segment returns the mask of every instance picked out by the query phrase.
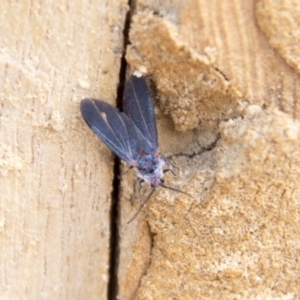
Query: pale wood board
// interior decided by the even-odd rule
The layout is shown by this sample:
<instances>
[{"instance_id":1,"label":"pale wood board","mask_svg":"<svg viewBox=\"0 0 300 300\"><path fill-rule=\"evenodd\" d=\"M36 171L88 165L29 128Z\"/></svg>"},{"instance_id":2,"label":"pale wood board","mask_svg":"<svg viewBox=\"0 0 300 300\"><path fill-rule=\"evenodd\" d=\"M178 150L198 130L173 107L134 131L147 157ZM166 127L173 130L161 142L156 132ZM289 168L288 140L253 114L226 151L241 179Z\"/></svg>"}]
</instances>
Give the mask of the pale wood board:
<instances>
[{"instance_id":1,"label":"pale wood board","mask_svg":"<svg viewBox=\"0 0 300 300\"><path fill-rule=\"evenodd\" d=\"M122 177L120 235L119 299L210 299L299 298L299 225L300 193L298 183L300 168L300 145L299 102L300 86L298 49L293 42L299 40L299 3L295 1L205 1L201 0L165 1L139 0L131 24L127 59L133 71L137 69L149 76L154 88L161 153L172 157L178 166L179 179L167 173L166 183L191 193L193 198L160 189L133 223L126 225L146 194L146 188L139 189L134 171ZM111 196L114 158L108 148L94 136L83 122L79 110L80 100L85 97L100 98L114 104L118 85L123 42L123 30L128 7L126 1L106 1L96 2L1 2L0 57L1 68L0 155L0 225L1 230L0 281L0 299L107 299Z\"/></svg>"},{"instance_id":2,"label":"pale wood board","mask_svg":"<svg viewBox=\"0 0 300 300\"><path fill-rule=\"evenodd\" d=\"M92 133L81 118L79 107L81 99L87 97L101 98L115 105L120 68L120 61L123 49L123 29L128 8L127 1L9 1L3 0L0 5L0 83L1 87L0 108L0 229L0 299L106 299L107 292L109 260L110 214L114 155Z\"/></svg>"}]
</instances>

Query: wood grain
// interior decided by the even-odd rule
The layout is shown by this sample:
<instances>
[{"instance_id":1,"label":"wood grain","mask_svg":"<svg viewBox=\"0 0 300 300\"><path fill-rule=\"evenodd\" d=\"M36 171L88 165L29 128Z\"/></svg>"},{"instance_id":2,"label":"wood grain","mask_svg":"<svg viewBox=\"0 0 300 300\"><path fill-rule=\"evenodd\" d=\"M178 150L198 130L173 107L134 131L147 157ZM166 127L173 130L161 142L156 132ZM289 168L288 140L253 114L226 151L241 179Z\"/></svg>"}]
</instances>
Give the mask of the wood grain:
<instances>
[{"instance_id":1,"label":"wood grain","mask_svg":"<svg viewBox=\"0 0 300 300\"><path fill-rule=\"evenodd\" d=\"M299 256L299 190L297 179L300 172L299 151L299 137L300 129L298 104L300 87L300 77L295 64L299 59L295 45L291 41L291 36L298 36L296 28L299 4L294 1L160 1L140 0L132 20L129 45L126 56L132 68L148 76L154 87L153 91L156 100L161 152L170 156L178 164L180 179L166 175L166 182L192 194L191 198L162 189L158 190L136 221L128 226L127 233L122 231L120 273L120 299L131 299L126 295L135 295L135 299L236 299L299 298L299 265L292 259ZM125 219L131 207L123 200L122 205L122 226L126 226ZM142 200L146 193L135 186L133 201ZM130 190L124 182L124 198L129 198ZM145 243L140 234L149 234L148 249ZM141 274L128 286L128 279L133 274ZM149 224L149 233L144 232L145 223ZM127 182L129 186L133 184L130 177ZM140 249L147 249L142 257Z\"/></svg>"},{"instance_id":2,"label":"wood grain","mask_svg":"<svg viewBox=\"0 0 300 300\"><path fill-rule=\"evenodd\" d=\"M90 131L81 118L79 108L80 100L85 97L101 98L113 104L116 96L123 43L123 29L127 7L126 1L55 2L25 1L1 1L0 8L1 29L0 38L0 68L1 72L0 125L0 222L1 226L0 247L0 299L105 299L107 295L110 225L110 197L112 178L113 155Z\"/></svg>"}]
</instances>

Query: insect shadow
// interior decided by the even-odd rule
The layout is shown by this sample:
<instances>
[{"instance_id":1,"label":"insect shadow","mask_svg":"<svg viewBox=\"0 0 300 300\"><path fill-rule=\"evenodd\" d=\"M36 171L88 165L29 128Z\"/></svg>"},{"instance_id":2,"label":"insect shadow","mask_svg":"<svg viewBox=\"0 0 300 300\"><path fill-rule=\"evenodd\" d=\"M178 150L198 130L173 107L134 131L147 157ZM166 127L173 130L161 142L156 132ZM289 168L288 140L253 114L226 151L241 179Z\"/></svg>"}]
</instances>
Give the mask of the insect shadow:
<instances>
[{"instance_id":1,"label":"insect shadow","mask_svg":"<svg viewBox=\"0 0 300 300\"><path fill-rule=\"evenodd\" d=\"M150 184L152 189L135 214L127 223L132 222L159 186L190 196L189 194L173 187L168 186L164 184L163 173L171 169L163 170L166 160L159 155L158 146L158 137L153 103L150 91L146 81L143 77L139 77L132 75L126 83L124 89L123 108L123 112L103 101L89 98L82 100L80 106L82 117L91 129L116 155L129 164L135 169L138 178Z\"/></svg>"}]
</instances>

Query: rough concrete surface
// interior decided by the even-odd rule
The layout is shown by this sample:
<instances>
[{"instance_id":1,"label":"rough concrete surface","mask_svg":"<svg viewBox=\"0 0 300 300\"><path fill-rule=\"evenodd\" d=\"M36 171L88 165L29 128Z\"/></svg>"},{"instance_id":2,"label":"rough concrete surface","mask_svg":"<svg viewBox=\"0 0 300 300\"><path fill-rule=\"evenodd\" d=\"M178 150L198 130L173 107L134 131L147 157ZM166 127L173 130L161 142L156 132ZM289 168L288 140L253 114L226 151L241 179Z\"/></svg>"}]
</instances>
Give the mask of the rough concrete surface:
<instances>
[{"instance_id":1,"label":"rough concrete surface","mask_svg":"<svg viewBox=\"0 0 300 300\"><path fill-rule=\"evenodd\" d=\"M131 23L130 42L126 56L131 68L149 76L156 102L161 152L171 157L178 167L179 178L166 173L166 184L190 193L191 197L160 188L139 215L130 225L125 224L149 192L149 187L136 184L134 174L126 174L122 182L121 223L121 251L119 272L120 286L119 299L298 299L300 295L299 238L300 234L299 219L300 194L297 183L300 171L299 146L299 112L300 76L273 49L256 22L256 6L254 1L237 2L219 1L186 1L184 5L176 0L171 2L139 0Z\"/></svg>"},{"instance_id":2,"label":"rough concrete surface","mask_svg":"<svg viewBox=\"0 0 300 300\"><path fill-rule=\"evenodd\" d=\"M299 225L300 191L298 183L300 160L300 122L292 120L286 115L280 112L263 111L257 106L249 106L246 111L244 117L221 124L221 137L215 149L190 158L180 157L175 160L187 170L184 181L179 181L181 188L192 193L193 198L162 190L149 207L147 218L153 239L150 266L142 280L136 299L266 299L296 299L300 294L300 265L297 263L300 249L299 234L300 229Z\"/></svg>"},{"instance_id":3,"label":"rough concrete surface","mask_svg":"<svg viewBox=\"0 0 300 300\"><path fill-rule=\"evenodd\" d=\"M176 39L176 32L172 25L164 19L145 12L141 12L136 14L133 18L130 34L131 45L128 47L127 58L131 65L135 67L142 72L146 72L150 74L155 82L161 107L166 113L171 115L175 124L175 128L180 131L186 131L196 128L200 128L209 130L216 129L220 121L227 117L233 117L237 114L236 109L237 103L239 99L238 93L231 88L230 83L220 72L211 65L207 55L199 55L193 49ZM140 43L141 39L148 42Z\"/></svg>"},{"instance_id":4,"label":"rough concrete surface","mask_svg":"<svg viewBox=\"0 0 300 300\"><path fill-rule=\"evenodd\" d=\"M133 170L121 177L119 235L120 256L112 257L118 263L118 299L300 299L299 228L300 121L300 86L298 36L300 1L156 0L138 0L133 8L126 56L131 72L137 70L146 76L154 97L161 153L173 162L176 175L165 173L165 184L187 192L190 196L159 187L135 221L127 224L149 192L150 186L138 184ZM81 99L87 97L100 98L114 105L119 79L127 1L106 0L102 1L77 2L1 1L0 8L0 86L0 295L0 299L106 299L108 295L110 240L110 215L114 157L108 148L93 135L80 116L79 105ZM129 167L122 163L124 171Z\"/></svg>"},{"instance_id":5,"label":"rough concrete surface","mask_svg":"<svg viewBox=\"0 0 300 300\"><path fill-rule=\"evenodd\" d=\"M294 68L300 74L300 50L299 46L300 36L300 12L299 1L295 0L270 1L258 1L256 8L256 13L258 24L260 25L261 29L266 35L270 43L290 66Z\"/></svg>"}]
</instances>

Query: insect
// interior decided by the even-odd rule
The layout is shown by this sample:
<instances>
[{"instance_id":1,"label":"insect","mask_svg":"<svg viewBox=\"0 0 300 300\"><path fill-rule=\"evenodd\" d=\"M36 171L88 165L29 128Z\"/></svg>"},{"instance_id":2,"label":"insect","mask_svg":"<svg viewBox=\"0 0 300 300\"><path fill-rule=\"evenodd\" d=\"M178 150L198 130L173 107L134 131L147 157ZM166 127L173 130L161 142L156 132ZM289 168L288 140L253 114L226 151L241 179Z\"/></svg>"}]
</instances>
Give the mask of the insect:
<instances>
[{"instance_id":1,"label":"insect","mask_svg":"<svg viewBox=\"0 0 300 300\"><path fill-rule=\"evenodd\" d=\"M166 160L161 157L158 152L158 139L154 108L151 95L146 80L142 77L137 77L132 75L125 85L123 103L123 113L115 107L101 100L92 99L88 98L81 101L81 112L84 120L94 133L120 158L135 168L137 177L151 185L152 189L136 213L128 222L129 223L136 217L144 205L154 192L156 188L160 186L166 188L188 195L188 194L182 191L164 184L163 175L164 171L173 171L169 169L163 170Z\"/></svg>"}]
</instances>

